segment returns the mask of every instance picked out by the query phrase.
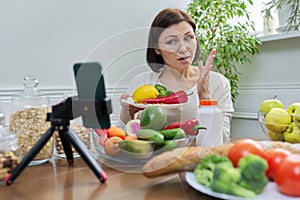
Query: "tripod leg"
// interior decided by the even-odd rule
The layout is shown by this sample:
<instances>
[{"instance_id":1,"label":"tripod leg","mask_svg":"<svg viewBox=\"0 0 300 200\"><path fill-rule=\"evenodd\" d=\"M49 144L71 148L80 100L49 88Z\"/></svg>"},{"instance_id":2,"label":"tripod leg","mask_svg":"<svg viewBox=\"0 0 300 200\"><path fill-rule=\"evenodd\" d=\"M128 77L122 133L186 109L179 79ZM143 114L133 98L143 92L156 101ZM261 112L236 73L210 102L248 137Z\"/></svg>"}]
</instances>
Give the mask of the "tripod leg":
<instances>
[{"instance_id":1,"label":"tripod leg","mask_svg":"<svg viewBox=\"0 0 300 200\"><path fill-rule=\"evenodd\" d=\"M68 161L69 165L72 165L73 163L74 162L72 149L70 144L65 133L66 133L66 129L64 127L63 130L59 130L59 136L65 153L67 161Z\"/></svg>"},{"instance_id":2,"label":"tripod leg","mask_svg":"<svg viewBox=\"0 0 300 200\"><path fill-rule=\"evenodd\" d=\"M39 152L46 144L53 134L54 130L54 127L51 126L44 134L29 151L22 159L20 163L17 166L12 172L12 173L8 175L5 179L5 183L8 185L12 184L13 182L25 168L30 162Z\"/></svg>"},{"instance_id":3,"label":"tripod leg","mask_svg":"<svg viewBox=\"0 0 300 200\"><path fill-rule=\"evenodd\" d=\"M107 176L106 174L98 164L96 160L92 157L85 145L79 138L73 130L68 127L67 126L67 130L66 135L71 143L72 143L74 147L81 156L83 159L92 170L96 176L97 176L101 183L103 183L107 180Z\"/></svg>"}]
</instances>

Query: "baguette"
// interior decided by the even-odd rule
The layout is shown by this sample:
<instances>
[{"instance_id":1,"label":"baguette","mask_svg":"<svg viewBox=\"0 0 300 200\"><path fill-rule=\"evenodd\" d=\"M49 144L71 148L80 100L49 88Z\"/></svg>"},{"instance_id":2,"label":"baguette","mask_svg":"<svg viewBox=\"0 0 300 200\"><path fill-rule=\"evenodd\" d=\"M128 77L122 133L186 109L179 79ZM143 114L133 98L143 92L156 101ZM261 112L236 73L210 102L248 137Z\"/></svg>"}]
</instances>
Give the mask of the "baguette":
<instances>
[{"instance_id":1,"label":"baguette","mask_svg":"<svg viewBox=\"0 0 300 200\"><path fill-rule=\"evenodd\" d=\"M148 177L148 178L160 176L172 173L175 173L185 171L193 171L194 169L203 157L213 154L216 154L220 156L227 156L230 148L233 144L223 144L223 145L212 147L196 147L194 146L177 148L154 157L147 162L143 167L143 172L144 176ZM287 150L293 153L300 154L300 144L295 144L295 145L285 142L265 141L261 141L257 143L259 143L264 150L268 150L278 148L282 148Z\"/></svg>"}]
</instances>

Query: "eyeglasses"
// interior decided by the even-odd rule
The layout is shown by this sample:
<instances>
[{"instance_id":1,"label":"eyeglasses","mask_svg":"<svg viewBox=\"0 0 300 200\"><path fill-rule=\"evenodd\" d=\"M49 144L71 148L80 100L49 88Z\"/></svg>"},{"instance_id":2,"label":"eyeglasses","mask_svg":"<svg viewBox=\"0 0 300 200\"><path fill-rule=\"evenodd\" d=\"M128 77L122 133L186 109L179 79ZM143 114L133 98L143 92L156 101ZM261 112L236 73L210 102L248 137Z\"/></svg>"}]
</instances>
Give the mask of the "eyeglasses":
<instances>
[{"instance_id":1,"label":"eyeglasses","mask_svg":"<svg viewBox=\"0 0 300 200\"><path fill-rule=\"evenodd\" d=\"M158 42L161 43L160 49L166 50L172 52L178 51L182 43L185 47L186 48L190 48L195 47L196 43L196 36L194 34L190 34L185 36L181 39L180 39L176 36L169 37L169 38L164 41Z\"/></svg>"}]
</instances>

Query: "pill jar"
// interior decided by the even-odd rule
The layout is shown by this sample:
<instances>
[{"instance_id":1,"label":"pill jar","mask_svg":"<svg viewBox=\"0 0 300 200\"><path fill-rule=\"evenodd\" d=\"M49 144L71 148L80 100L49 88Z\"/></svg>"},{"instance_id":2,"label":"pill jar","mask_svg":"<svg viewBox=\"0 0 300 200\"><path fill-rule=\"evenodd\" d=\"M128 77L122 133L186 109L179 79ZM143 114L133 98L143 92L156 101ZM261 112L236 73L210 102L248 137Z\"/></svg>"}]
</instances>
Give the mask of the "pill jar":
<instances>
[{"instance_id":1,"label":"pill jar","mask_svg":"<svg viewBox=\"0 0 300 200\"><path fill-rule=\"evenodd\" d=\"M9 131L9 129L4 127L0 125L0 181L2 185L5 178L8 174L12 172L12 171L19 163L21 159L21 149L19 148L18 141L18 137L16 133Z\"/></svg>"},{"instance_id":2,"label":"pill jar","mask_svg":"<svg viewBox=\"0 0 300 200\"><path fill-rule=\"evenodd\" d=\"M12 104L14 112L10 115L9 120L9 129L17 133L19 140L19 145L22 151L22 154L25 156L41 137L50 127L50 122L46 121L47 113L51 111L51 109L49 106L49 97L45 94L39 91L38 87L39 81L36 77L32 76L26 76L23 80L24 90L18 94L12 97ZM36 165L41 164L47 162L51 158L53 147L53 139L51 138L46 144L28 165Z\"/></svg>"},{"instance_id":3,"label":"pill jar","mask_svg":"<svg viewBox=\"0 0 300 200\"><path fill-rule=\"evenodd\" d=\"M199 146L215 146L223 144L223 135L222 131L223 121L223 115L222 111L218 108L218 101L216 100L200 100L200 107L198 115L198 118L200 125L206 127L206 130L202 130L197 134L196 139L196 145Z\"/></svg>"}]
</instances>

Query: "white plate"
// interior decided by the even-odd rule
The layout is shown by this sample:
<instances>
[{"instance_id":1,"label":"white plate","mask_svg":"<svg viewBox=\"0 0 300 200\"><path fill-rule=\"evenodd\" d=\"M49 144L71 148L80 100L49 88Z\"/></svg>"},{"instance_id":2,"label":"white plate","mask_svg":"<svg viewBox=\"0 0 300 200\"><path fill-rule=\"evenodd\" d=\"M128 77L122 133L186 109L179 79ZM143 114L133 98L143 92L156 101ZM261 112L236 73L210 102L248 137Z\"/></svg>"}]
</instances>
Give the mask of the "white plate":
<instances>
[{"instance_id":1,"label":"white plate","mask_svg":"<svg viewBox=\"0 0 300 200\"><path fill-rule=\"evenodd\" d=\"M212 191L211 189L202 185L197 182L195 176L193 172L186 172L185 178L188 184L195 189L201 192L210 196L222 199L229 200L245 200L246 198L220 193ZM256 196L253 200L270 200L268 199L275 200L294 200L298 199L299 200L300 198L287 196L280 193L278 190L275 182L269 182L262 193L257 195Z\"/></svg>"},{"instance_id":2,"label":"white plate","mask_svg":"<svg viewBox=\"0 0 300 200\"><path fill-rule=\"evenodd\" d=\"M152 106L158 106L162 108L178 108L188 103L174 104L150 104L134 103L134 102L130 96L128 99L122 99L123 102L136 107L141 108L146 108Z\"/></svg>"}]
</instances>

